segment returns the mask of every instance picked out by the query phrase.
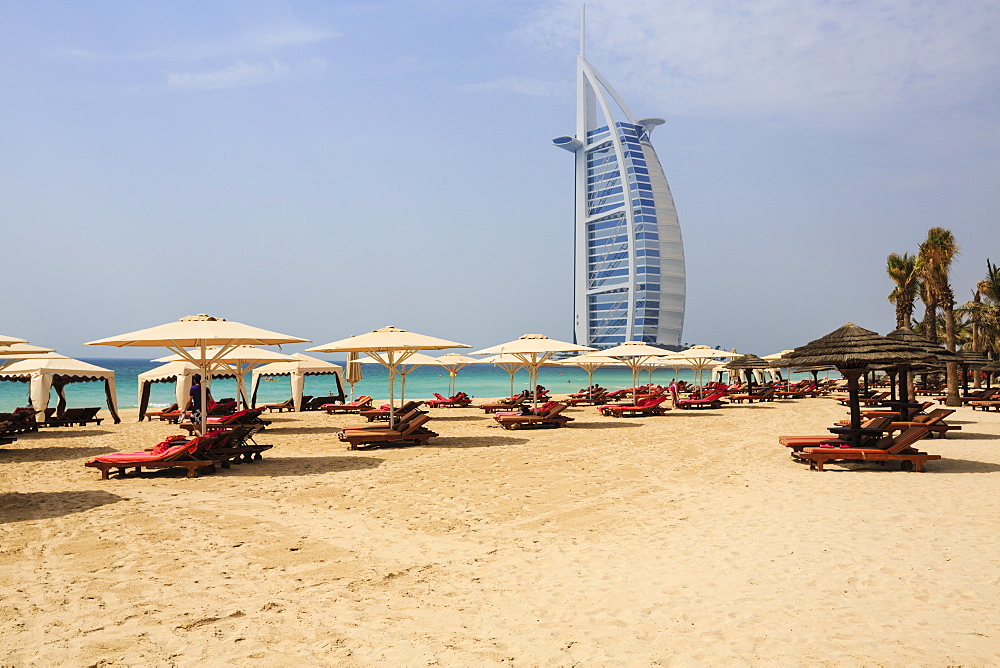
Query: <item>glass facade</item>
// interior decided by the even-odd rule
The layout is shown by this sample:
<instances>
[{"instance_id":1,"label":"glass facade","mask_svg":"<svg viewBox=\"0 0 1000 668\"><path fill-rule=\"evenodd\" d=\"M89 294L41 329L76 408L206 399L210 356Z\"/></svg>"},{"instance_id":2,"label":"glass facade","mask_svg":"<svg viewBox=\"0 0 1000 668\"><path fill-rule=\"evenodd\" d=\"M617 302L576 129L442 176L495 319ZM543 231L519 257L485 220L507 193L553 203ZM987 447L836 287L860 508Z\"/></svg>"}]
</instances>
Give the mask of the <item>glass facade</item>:
<instances>
[{"instance_id":1,"label":"glass facade","mask_svg":"<svg viewBox=\"0 0 1000 668\"><path fill-rule=\"evenodd\" d=\"M579 75L578 142L562 136L553 143L576 154L577 189L576 226L575 334L578 343L604 348L632 340L668 345L679 345L683 323L685 283L683 250L676 212L666 179L650 141L650 131L662 121L655 119L636 120L618 96L581 56ZM616 120L611 101L616 103L622 120Z\"/></svg>"}]
</instances>

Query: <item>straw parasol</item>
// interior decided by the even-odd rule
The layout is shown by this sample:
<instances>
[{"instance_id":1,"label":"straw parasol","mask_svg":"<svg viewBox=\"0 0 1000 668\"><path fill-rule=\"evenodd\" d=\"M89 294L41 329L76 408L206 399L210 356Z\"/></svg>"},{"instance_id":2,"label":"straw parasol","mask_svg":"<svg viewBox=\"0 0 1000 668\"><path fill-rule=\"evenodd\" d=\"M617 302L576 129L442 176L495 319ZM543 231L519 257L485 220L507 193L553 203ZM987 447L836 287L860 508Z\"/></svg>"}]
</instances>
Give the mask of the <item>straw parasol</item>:
<instances>
[{"instance_id":1,"label":"straw parasol","mask_svg":"<svg viewBox=\"0 0 1000 668\"><path fill-rule=\"evenodd\" d=\"M556 353L570 352L593 351L594 348L556 340L541 334L526 334L513 341L477 351L471 354L484 355L494 355L509 354L520 360L528 368L530 376L530 386L535 387L533 404L537 408L538 369L552 358Z\"/></svg>"},{"instance_id":2,"label":"straw parasol","mask_svg":"<svg viewBox=\"0 0 1000 668\"><path fill-rule=\"evenodd\" d=\"M665 349L656 347L640 341L627 341L619 345L600 351L605 356L619 359L632 370L633 401L637 403L638 385L638 379L640 368L654 358L673 357L673 353Z\"/></svg>"},{"instance_id":3,"label":"straw parasol","mask_svg":"<svg viewBox=\"0 0 1000 668\"><path fill-rule=\"evenodd\" d=\"M982 353L975 351L963 349L957 353L957 362L962 369L962 391L963 395L968 395L968 373L969 369L980 370L991 361Z\"/></svg>"},{"instance_id":4,"label":"straw parasol","mask_svg":"<svg viewBox=\"0 0 1000 668\"><path fill-rule=\"evenodd\" d=\"M459 353L448 353L437 358L439 364L449 371L450 384L449 382L450 390L449 396L455 396L455 383L458 372L467 365L479 362L479 360Z\"/></svg>"},{"instance_id":5,"label":"straw parasol","mask_svg":"<svg viewBox=\"0 0 1000 668\"><path fill-rule=\"evenodd\" d=\"M379 362L389 370L390 410L390 424L394 423L394 381L398 366L419 350L437 350L453 348L467 348L472 347L467 345L387 326L378 330L307 349L307 352L363 352Z\"/></svg>"},{"instance_id":6,"label":"straw parasol","mask_svg":"<svg viewBox=\"0 0 1000 668\"><path fill-rule=\"evenodd\" d=\"M238 345L274 345L309 342L309 340L291 336L204 314L198 314L158 326L89 342L85 345L105 345L117 347L165 347L201 369L206 382L210 378L213 359L208 353L209 346L218 346L216 356L220 358ZM200 433L204 433L207 423L206 396L206 383L201 384L201 416ZM190 353L187 348L196 349Z\"/></svg>"},{"instance_id":7,"label":"straw parasol","mask_svg":"<svg viewBox=\"0 0 1000 668\"><path fill-rule=\"evenodd\" d=\"M588 374L588 388L593 387L593 374L598 368L614 366L624 366L622 360L604 355L602 351L601 352L587 353L560 361L559 364L567 366L575 366L585 370Z\"/></svg>"},{"instance_id":8,"label":"straw parasol","mask_svg":"<svg viewBox=\"0 0 1000 668\"><path fill-rule=\"evenodd\" d=\"M734 370L741 370L746 372L747 384L747 392L752 394L753 388L753 370L771 368L769 362L751 353L747 353L739 357L732 360L723 366L727 369Z\"/></svg>"},{"instance_id":9,"label":"straw parasol","mask_svg":"<svg viewBox=\"0 0 1000 668\"><path fill-rule=\"evenodd\" d=\"M236 380L238 398L241 404L245 408L249 407L244 374L262 365L275 362L285 362L295 360L289 355L248 345L239 345L231 348L227 351L222 351L220 346L211 346L205 349L212 361L212 375L218 375L219 371L230 371ZM183 362L198 351L187 351L187 356L176 354L151 360L155 362Z\"/></svg>"},{"instance_id":10,"label":"straw parasol","mask_svg":"<svg viewBox=\"0 0 1000 668\"><path fill-rule=\"evenodd\" d=\"M986 378L987 388L991 388L992 376L1000 371L1000 361L990 361L978 370L986 374Z\"/></svg>"},{"instance_id":11,"label":"straw parasol","mask_svg":"<svg viewBox=\"0 0 1000 668\"><path fill-rule=\"evenodd\" d=\"M860 424L861 420L858 390L858 379L865 370L876 364L893 364L922 361L931 357L928 353L900 340L884 337L851 323L847 323L837 330L797 348L782 357L781 361L788 362L797 367L811 367L834 366L844 375L848 382L851 416L851 426L850 430L855 446L859 446L861 437Z\"/></svg>"},{"instance_id":12,"label":"straw parasol","mask_svg":"<svg viewBox=\"0 0 1000 668\"><path fill-rule=\"evenodd\" d=\"M941 345L933 342L907 328L897 328L885 336L889 339L900 341L926 353L928 357L922 361L926 364L938 365L950 360L956 360L957 354L948 350ZM901 417L906 418L902 413L910 408L915 408L917 405L908 406L910 400L909 393L909 374L913 365L910 361L889 365L898 373L899 401L901 408ZM894 375L890 373L890 379L895 383Z\"/></svg>"}]
</instances>

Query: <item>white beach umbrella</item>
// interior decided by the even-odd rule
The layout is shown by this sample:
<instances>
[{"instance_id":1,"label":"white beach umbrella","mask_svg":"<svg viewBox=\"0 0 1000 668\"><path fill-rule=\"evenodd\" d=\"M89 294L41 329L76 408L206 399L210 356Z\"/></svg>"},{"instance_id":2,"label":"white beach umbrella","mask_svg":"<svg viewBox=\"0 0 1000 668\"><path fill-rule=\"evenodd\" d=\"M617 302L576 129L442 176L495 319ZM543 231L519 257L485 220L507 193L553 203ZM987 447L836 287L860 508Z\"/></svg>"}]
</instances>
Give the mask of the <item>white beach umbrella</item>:
<instances>
[{"instance_id":1,"label":"white beach umbrella","mask_svg":"<svg viewBox=\"0 0 1000 668\"><path fill-rule=\"evenodd\" d=\"M39 356L55 353L55 350L25 343L12 343L0 346L0 370L4 369L18 360L29 359Z\"/></svg>"},{"instance_id":2,"label":"white beach umbrella","mask_svg":"<svg viewBox=\"0 0 1000 668\"><path fill-rule=\"evenodd\" d=\"M472 353L479 355L493 355L508 354L520 359L529 370L531 377L530 384L535 388L533 405L537 408L537 387L538 369L552 358L556 353L591 351L595 350L594 348L552 339L542 334L526 334L513 341L483 349Z\"/></svg>"},{"instance_id":3,"label":"white beach umbrella","mask_svg":"<svg viewBox=\"0 0 1000 668\"><path fill-rule=\"evenodd\" d=\"M405 404L405 388L407 376L412 371L421 366L443 366L437 358L418 352L410 355L405 362L397 365L396 372L401 378L401 395L400 402ZM372 357L361 357L356 361L361 364L379 364L380 361Z\"/></svg>"},{"instance_id":4,"label":"white beach umbrella","mask_svg":"<svg viewBox=\"0 0 1000 668\"><path fill-rule=\"evenodd\" d=\"M653 359L671 357L671 351L656 347L640 341L627 341L622 344L600 351L603 355L620 359L632 370L633 401L637 401L637 392L639 369Z\"/></svg>"},{"instance_id":5,"label":"white beach umbrella","mask_svg":"<svg viewBox=\"0 0 1000 668\"><path fill-rule=\"evenodd\" d=\"M204 433L207 423L206 396L206 383L210 379L213 357L221 358L234 347L244 345L274 345L309 342L309 340L291 336L203 314L199 314L154 327L89 342L85 345L105 345L117 347L164 347L177 354L184 360L196 365L203 371L203 381L201 385L201 416L200 433ZM208 354L209 346L219 346L214 357ZM195 349L189 353L188 348Z\"/></svg>"},{"instance_id":6,"label":"white beach umbrella","mask_svg":"<svg viewBox=\"0 0 1000 668\"><path fill-rule=\"evenodd\" d=\"M378 330L307 349L307 352L363 352L378 361L389 370L390 412L390 424L394 423L394 380L398 366L419 350L439 350L453 348L467 348L472 347L467 345L387 326Z\"/></svg>"},{"instance_id":7,"label":"white beach umbrella","mask_svg":"<svg viewBox=\"0 0 1000 668\"><path fill-rule=\"evenodd\" d=\"M0 335L0 347L5 347L13 344L20 343L27 343L28 340L4 335Z\"/></svg>"},{"instance_id":8,"label":"white beach umbrella","mask_svg":"<svg viewBox=\"0 0 1000 668\"><path fill-rule=\"evenodd\" d=\"M510 382L510 396L513 396L514 382L514 378L517 371L523 369L527 369L527 367L521 359L512 355L505 355L495 355L473 362L475 364L491 364L501 368L509 374Z\"/></svg>"},{"instance_id":9,"label":"white beach umbrella","mask_svg":"<svg viewBox=\"0 0 1000 668\"><path fill-rule=\"evenodd\" d=\"M697 345L675 354L677 357L688 360L692 368L699 371L699 386L701 386L701 372L711 367L715 360L739 357L739 353L734 350L730 352L714 349L705 345Z\"/></svg>"},{"instance_id":10,"label":"white beach umbrella","mask_svg":"<svg viewBox=\"0 0 1000 668\"><path fill-rule=\"evenodd\" d=\"M481 360L457 353L448 353L437 358L438 362L449 371L450 385L450 391L449 396L455 396L455 383L458 372L467 365L477 363Z\"/></svg>"},{"instance_id":11,"label":"white beach umbrella","mask_svg":"<svg viewBox=\"0 0 1000 668\"><path fill-rule=\"evenodd\" d=\"M558 364L568 366L574 366L585 370L588 374L588 387L593 387L593 374L596 369L606 367L620 367L625 365L622 360L605 355L601 352L594 352L590 353L585 353L578 356L562 360Z\"/></svg>"}]
</instances>

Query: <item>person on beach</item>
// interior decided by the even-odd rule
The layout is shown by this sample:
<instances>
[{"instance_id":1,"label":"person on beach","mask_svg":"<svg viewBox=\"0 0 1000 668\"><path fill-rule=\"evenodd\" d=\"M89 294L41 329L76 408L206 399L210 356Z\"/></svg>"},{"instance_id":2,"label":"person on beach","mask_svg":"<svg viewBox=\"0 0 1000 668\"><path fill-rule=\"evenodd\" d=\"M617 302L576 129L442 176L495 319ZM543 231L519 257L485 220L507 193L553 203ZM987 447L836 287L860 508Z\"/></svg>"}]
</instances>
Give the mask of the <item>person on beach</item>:
<instances>
[{"instance_id":1,"label":"person on beach","mask_svg":"<svg viewBox=\"0 0 1000 668\"><path fill-rule=\"evenodd\" d=\"M193 383L189 391L190 398L187 406L192 410L191 422L200 424L202 407L201 402L201 385L202 379L200 374L195 374L192 379ZM212 402L210 389L206 388L206 400L211 404Z\"/></svg>"}]
</instances>

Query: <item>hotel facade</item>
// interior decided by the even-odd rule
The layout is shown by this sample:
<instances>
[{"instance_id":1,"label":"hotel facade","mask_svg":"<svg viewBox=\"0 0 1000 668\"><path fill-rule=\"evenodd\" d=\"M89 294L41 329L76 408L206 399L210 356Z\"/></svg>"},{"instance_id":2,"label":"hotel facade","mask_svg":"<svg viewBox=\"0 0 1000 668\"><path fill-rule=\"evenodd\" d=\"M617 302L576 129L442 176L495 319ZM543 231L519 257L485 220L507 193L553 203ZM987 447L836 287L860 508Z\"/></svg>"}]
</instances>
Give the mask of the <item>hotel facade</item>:
<instances>
[{"instance_id":1,"label":"hotel facade","mask_svg":"<svg viewBox=\"0 0 1000 668\"><path fill-rule=\"evenodd\" d=\"M681 345L685 303L685 265L681 232L673 199L663 170L650 141L651 130L665 122L658 118L637 119L610 84L584 59L582 46L577 69L577 124L575 136L556 137L552 143L575 154L574 334L578 344L604 348L632 340L673 347Z\"/></svg>"}]
</instances>

